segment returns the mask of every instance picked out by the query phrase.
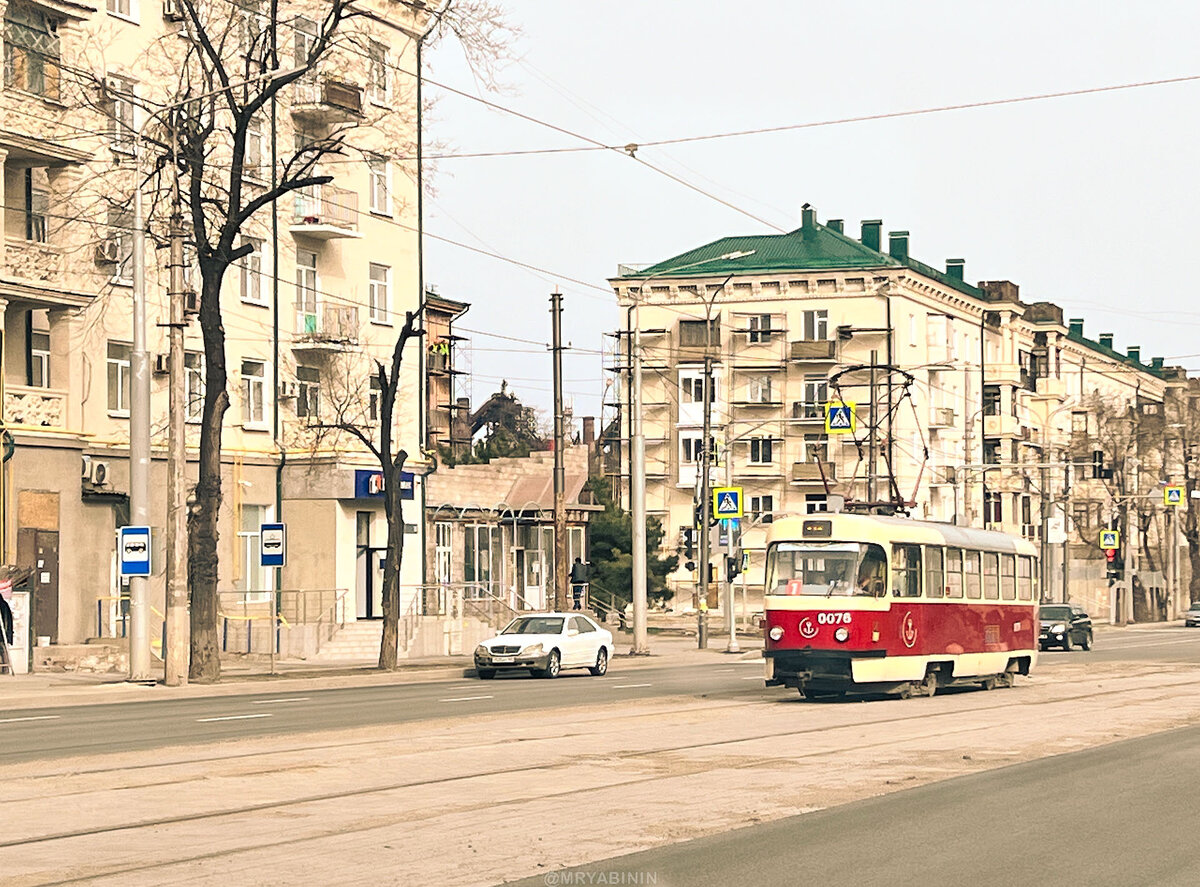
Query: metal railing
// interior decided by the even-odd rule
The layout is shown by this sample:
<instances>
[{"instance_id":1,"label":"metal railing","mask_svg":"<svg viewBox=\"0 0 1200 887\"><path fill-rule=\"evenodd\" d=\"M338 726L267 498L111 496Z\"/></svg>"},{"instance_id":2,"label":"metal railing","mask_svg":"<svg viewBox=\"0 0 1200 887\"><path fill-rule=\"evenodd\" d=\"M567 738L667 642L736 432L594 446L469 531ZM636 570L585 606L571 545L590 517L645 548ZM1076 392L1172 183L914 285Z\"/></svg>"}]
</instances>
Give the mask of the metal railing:
<instances>
[{"instance_id":1,"label":"metal railing","mask_svg":"<svg viewBox=\"0 0 1200 887\"><path fill-rule=\"evenodd\" d=\"M316 651L344 625L346 620L345 605L347 589L284 589L277 591L226 591L218 593L218 616L221 628L222 652L279 654L281 648L281 630L312 626ZM265 622L268 626L268 649L255 649L255 626ZM239 644L244 640L245 649L231 649L232 644Z\"/></svg>"}]
</instances>

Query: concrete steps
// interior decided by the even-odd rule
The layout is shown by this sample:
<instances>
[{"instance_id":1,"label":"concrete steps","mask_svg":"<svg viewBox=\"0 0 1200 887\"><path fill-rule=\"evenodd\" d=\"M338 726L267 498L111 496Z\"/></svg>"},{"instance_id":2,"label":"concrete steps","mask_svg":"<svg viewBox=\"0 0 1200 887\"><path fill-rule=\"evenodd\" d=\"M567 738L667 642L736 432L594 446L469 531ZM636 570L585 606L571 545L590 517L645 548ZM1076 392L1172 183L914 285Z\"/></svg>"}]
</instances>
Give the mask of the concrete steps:
<instances>
[{"instance_id":1,"label":"concrete steps","mask_svg":"<svg viewBox=\"0 0 1200 887\"><path fill-rule=\"evenodd\" d=\"M312 658L316 661L334 661L377 660L379 655L383 625L382 620L360 620L347 623L329 640L322 644L318 652Z\"/></svg>"},{"instance_id":2,"label":"concrete steps","mask_svg":"<svg viewBox=\"0 0 1200 887\"><path fill-rule=\"evenodd\" d=\"M494 631L488 624L478 619L466 618L456 620L435 616L424 616L417 621L413 637L406 639L407 643L402 643L398 655L400 659L462 655L469 654L479 642L493 635ZM312 660L327 662L359 662L378 659L382 635L382 620L363 620L348 623L320 648Z\"/></svg>"}]
</instances>

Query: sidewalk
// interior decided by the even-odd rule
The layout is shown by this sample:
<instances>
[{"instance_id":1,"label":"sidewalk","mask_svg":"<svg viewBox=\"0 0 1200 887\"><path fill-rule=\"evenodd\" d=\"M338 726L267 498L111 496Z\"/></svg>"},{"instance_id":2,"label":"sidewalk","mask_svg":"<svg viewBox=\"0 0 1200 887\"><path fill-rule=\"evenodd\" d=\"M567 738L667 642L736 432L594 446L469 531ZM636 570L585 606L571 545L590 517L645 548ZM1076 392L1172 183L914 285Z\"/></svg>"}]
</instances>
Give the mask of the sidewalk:
<instances>
[{"instance_id":1,"label":"sidewalk","mask_svg":"<svg viewBox=\"0 0 1200 887\"><path fill-rule=\"evenodd\" d=\"M274 676L270 673L270 661L223 660L221 683L175 687L129 683L122 675L49 672L0 677L0 717L6 711L92 704L261 694L266 693L429 682L474 677L473 657L466 655L401 661L394 673L376 670L373 661L318 663L301 660L276 660ZM697 649L695 637L651 633L649 639L650 656L631 656L632 636L629 632L614 632L615 649L610 670L623 671L627 669L760 658L761 638L739 636L740 654L725 654L725 637L710 635L708 649Z\"/></svg>"}]
</instances>

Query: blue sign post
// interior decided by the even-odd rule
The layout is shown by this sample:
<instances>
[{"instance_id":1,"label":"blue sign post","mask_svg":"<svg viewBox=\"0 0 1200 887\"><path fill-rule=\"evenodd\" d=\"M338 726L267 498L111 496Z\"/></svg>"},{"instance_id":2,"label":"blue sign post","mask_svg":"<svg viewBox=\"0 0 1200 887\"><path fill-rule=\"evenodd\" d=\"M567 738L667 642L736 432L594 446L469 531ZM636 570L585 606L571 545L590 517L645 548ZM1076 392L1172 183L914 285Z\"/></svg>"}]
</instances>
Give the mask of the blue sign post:
<instances>
[{"instance_id":1,"label":"blue sign post","mask_svg":"<svg viewBox=\"0 0 1200 887\"><path fill-rule=\"evenodd\" d=\"M282 567L286 565L286 555L287 551L286 538L286 527L284 523L265 523L260 525L260 566L265 567Z\"/></svg>"},{"instance_id":2,"label":"blue sign post","mask_svg":"<svg viewBox=\"0 0 1200 887\"><path fill-rule=\"evenodd\" d=\"M151 576L151 529L147 526L126 526L119 528L119 543L118 547L120 575L124 577L135 576Z\"/></svg>"}]
</instances>

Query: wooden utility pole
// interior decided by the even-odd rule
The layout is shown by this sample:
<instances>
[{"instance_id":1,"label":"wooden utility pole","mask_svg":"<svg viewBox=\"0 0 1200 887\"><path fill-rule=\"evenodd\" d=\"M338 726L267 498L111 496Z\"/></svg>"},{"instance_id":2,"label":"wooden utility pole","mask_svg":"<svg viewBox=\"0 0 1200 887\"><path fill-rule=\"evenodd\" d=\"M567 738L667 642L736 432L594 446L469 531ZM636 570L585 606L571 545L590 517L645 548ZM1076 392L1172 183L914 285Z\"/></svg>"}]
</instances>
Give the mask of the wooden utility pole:
<instances>
[{"instance_id":1,"label":"wooden utility pole","mask_svg":"<svg viewBox=\"0 0 1200 887\"><path fill-rule=\"evenodd\" d=\"M565 492L565 476L564 453L565 441L562 384L562 351L561 332L562 294L556 291L551 296L553 372L554 449L554 597L555 609L561 612L568 609L568 561Z\"/></svg>"}]
</instances>

